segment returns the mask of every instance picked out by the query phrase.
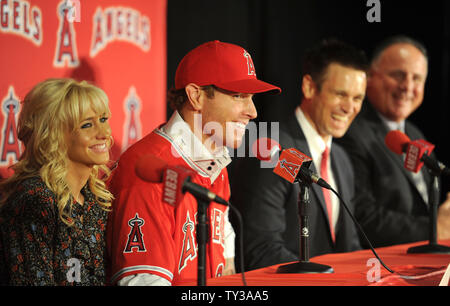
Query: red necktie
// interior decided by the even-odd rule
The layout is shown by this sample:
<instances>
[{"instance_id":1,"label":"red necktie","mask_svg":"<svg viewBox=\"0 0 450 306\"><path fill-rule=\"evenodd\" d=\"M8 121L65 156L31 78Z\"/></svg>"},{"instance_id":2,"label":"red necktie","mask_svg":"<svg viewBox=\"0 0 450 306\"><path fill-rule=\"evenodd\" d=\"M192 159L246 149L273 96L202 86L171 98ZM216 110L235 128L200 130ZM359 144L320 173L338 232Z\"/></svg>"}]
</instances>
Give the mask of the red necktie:
<instances>
[{"instance_id":1,"label":"red necktie","mask_svg":"<svg viewBox=\"0 0 450 306\"><path fill-rule=\"evenodd\" d=\"M329 223L333 242L335 241L335 236L332 218L333 214L332 213L332 207L331 194L330 190L326 189L327 188L322 188L323 193L327 209L327 211L329 219ZM325 182L329 180L327 167L329 155L329 151L328 147L326 147L322 154L321 166L320 173L321 178L325 180Z\"/></svg>"}]
</instances>

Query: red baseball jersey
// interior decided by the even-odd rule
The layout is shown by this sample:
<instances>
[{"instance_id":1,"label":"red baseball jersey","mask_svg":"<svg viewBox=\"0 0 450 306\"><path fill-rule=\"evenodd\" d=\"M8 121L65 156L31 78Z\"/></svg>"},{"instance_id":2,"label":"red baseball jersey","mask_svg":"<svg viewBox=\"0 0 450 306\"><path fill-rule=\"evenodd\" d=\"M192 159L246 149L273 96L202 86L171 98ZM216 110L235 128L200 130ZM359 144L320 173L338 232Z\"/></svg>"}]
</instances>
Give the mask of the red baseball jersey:
<instances>
[{"instance_id":1,"label":"red baseball jersey","mask_svg":"<svg viewBox=\"0 0 450 306\"><path fill-rule=\"evenodd\" d=\"M193 196L186 193L178 205L174 206L162 202L163 183L147 183L135 175L135 163L144 155L151 154L165 161L171 165L180 165L194 170L198 173L192 181L209 189L224 199L228 200L230 196L229 184L227 171L224 167L212 185L210 178L202 172L190 158L184 155L174 142L162 130L157 129L132 146L122 155L108 186L115 197L108 221L107 232L107 248L110 261L109 273L111 284L126 276L141 273L149 273L163 277L175 285L184 280L197 280L197 250L196 236L197 202ZM221 275L225 266L224 251L224 229L225 215L227 207L213 202L208 206L209 228L209 241L206 248L206 278L217 277Z\"/></svg>"}]
</instances>

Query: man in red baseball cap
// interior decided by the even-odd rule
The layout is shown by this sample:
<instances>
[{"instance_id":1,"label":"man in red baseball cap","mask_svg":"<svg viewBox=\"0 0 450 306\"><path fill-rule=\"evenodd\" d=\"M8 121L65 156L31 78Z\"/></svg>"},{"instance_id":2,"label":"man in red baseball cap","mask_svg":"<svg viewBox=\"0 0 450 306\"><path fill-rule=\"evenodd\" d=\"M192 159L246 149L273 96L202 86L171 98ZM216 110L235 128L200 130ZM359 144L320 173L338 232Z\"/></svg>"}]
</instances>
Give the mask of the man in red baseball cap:
<instances>
[{"instance_id":1,"label":"man in red baseball cap","mask_svg":"<svg viewBox=\"0 0 450 306\"><path fill-rule=\"evenodd\" d=\"M196 199L187 192L182 199L171 205L164 201L166 194L166 184L144 182L135 173L135 166L141 158L150 154L171 166L178 166L193 172L191 180L227 200L231 197L226 166L232 161L226 147L237 148L241 143L248 122L256 117L257 113L252 98L254 94L266 92L281 92L280 88L257 79L254 65L249 53L240 46L218 41L212 41L203 44L190 51L181 61L176 72L174 88L169 91L168 98L171 107L175 110L169 121L161 126L132 146L122 155L108 187L115 196L112 211L108 220L107 247L111 263L109 270L111 283L121 285L178 285L197 278L198 247L195 234L198 214ZM208 233L205 274L207 278L234 273L234 231L228 219L228 207L211 201L207 211ZM155 169L160 169L162 165L155 165Z\"/></svg>"},{"instance_id":2,"label":"man in red baseball cap","mask_svg":"<svg viewBox=\"0 0 450 306\"><path fill-rule=\"evenodd\" d=\"M181 61L177 69L175 79L175 89L169 92L169 103L193 129L195 136L206 141L206 145L214 151L218 147L227 146L233 148L239 147L247 124L250 120L256 118L257 114L252 99L253 94L265 92L281 92L280 88L257 79L254 65L251 56L245 49L233 44L221 42L216 40L202 44L188 53ZM204 103L209 100L212 103ZM202 114L201 118L196 116Z\"/></svg>"}]
</instances>

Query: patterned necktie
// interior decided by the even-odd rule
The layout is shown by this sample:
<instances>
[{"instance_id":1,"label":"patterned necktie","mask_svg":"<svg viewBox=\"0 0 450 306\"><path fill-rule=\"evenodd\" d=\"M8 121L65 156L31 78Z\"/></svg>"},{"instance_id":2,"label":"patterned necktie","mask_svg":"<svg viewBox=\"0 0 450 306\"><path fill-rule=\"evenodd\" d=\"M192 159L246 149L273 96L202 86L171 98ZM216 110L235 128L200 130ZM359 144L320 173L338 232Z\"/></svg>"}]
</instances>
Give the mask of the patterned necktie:
<instances>
[{"instance_id":1,"label":"patterned necktie","mask_svg":"<svg viewBox=\"0 0 450 306\"><path fill-rule=\"evenodd\" d=\"M329 219L329 224L333 241L334 243L335 241L335 233L333 223L333 213L332 209L331 192L329 189L323 188L322 189L327 209L327 211ZM329 151L328 147L326 147L322 154L322 158L320 168L320 174L321 178L327 181L329 180L327 166L328 165Z\"/></svg>"}]
</instances>

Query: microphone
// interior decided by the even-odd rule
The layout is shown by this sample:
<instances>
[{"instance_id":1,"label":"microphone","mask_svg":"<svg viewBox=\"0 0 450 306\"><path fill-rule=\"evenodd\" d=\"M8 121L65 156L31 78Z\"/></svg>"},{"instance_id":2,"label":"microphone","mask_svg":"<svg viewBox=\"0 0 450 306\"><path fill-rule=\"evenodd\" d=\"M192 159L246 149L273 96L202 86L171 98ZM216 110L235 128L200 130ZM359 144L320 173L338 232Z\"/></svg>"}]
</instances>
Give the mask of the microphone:
<instances>
[{"instance_id":1,"label":"microphone","mask_svg":"<svg viewBox=\"0 0 450 306\"><path fill-rule=\"evenodd\" d=\"M213 201L223 205L229 206L228 202L206 188L198 184L191 182L191 178L197 174L194 171L179 165L169 165L164 161L157 157L152 155L145 155L137 161L135 168L135 173L142 180L153 183L163 183L163 202L173 206L176 206L182 199L185 192L189 192L198 199L209 202Z\"/></svg>"},{"instance_id":2,"label":"microphone","mask_svg":"<svg viewBox=\"0 0 450 306\"><path fill-rule=\"evenodd\" d=\"M320 186L331 190L331 186L324 180L310 169L309 169L312 159L295 148L291 148L282 150L280 145L275 141L269 138L260 138L253 144L252 148L254 155L259 159L265 161L273 161L277 160L277 164L274 168L273 172L291 183L293 183L297 181L310 184L315 183ZM281 150L281 154L278 156Z\"/></svg>"},{"instance_id":3,"label":"microphone","mask_svg":"<svg viewBox=\"0 0 450 306\"><path fill-rule=\"evenodd\" d=\"M432 158L430 155L435 146L427 141L421 139L412 141L410 139L407 135L397 130L393 130L388 133L385 138L385 144L391 151L397 154L406 153L404 165L407 170L414 172L418 172L424 164L435 173L450 175L450 169L440 162Z\"/></svg>"},{"instance_id":4,"label":"microphone","mask_svg":"<svg viewBox=\"0 0 450 306\"><path fill-rule=\"evenodd\" d=\"M315 173L309 169L312 159L301 152L293 148L281 150L281 154L273 172L291 182L291 183L297 181L304 182L315 183L324 188L331 190L339 199L344 208L347 212L368 245L374 255L385 269L391 273L395 273L381 259L375 250L363 229L350 210L341 195L337 192L324 180ZM281 149L281 146L276 141L265 138L260 138L252 145L253 152L256 157L262 156L269 160L274 160ZM264 148L259 152L254 149ZM282 172L286 170L289 174ZM281 162L282 160L286 160L286 162ZM295 176L293 181L291 178ZM287 164L288 162L292 164ZM286 165L291 165L287 167Z\"/></svg>"}]
</instances>

